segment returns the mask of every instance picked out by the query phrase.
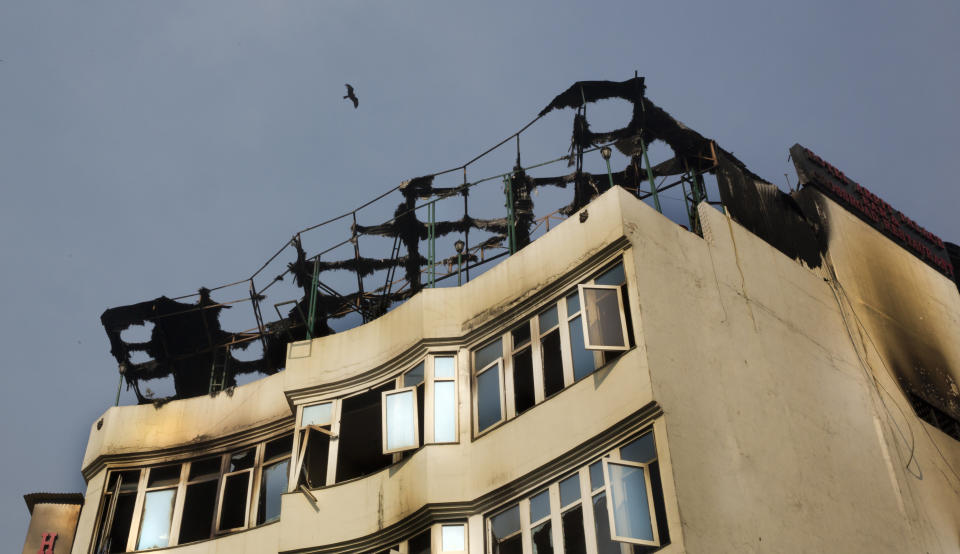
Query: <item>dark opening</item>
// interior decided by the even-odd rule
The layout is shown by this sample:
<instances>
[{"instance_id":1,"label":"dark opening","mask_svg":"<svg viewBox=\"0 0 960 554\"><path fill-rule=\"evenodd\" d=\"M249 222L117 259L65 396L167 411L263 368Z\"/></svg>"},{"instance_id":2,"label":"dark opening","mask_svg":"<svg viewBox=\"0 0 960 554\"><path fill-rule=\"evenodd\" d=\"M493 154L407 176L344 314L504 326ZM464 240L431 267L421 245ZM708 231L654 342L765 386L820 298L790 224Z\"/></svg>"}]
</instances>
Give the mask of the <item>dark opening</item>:
<instances>
[{"instance_id":1,"label":"dark opening","mask_svg":"<svg viewBox=\"0 0 960 554\"><path fill-rule=\"evenodd\" d=\"M216 505L216 500L218 480L211 480L205 482L189 485L186 489L179 539L180 544L210 538Z\"/></svg>"},{"instance_id":2,"label":"dark opening","mask_svg":"<svg viewBox=\"0 0 960 554\"><path fill-rule=\"evenodd\" d=\"M541 342L543 365L545 397L549 397L560 391L564 388L562 355L559 329L555 329L547 335L543 337Z\"/></svg>"},{"instance_id":3,"label":"dark opening","mask_svg":"<svg viewBox=\"0 0 960 554\"><path fill-rule=\"evenodd\" d=\"M533 554L553 554L552 534L551 530L552 526L549 520L532 529Z\"/></svg>"},{"instance_id":4,"label":"dark opening","mask_svg":"<svg viewBox=\"0 0 960 554\"><path fill-rule=\"evenodd\" d=\"M408 541L408 554L431 554L431 532L429 528L428 529Z\"/></svg>"},{"instance_id":5,"label":"dark opening","mask_svg":"<svg viewBox=\"0 0 960 554\"><path fill-rule=\"evenodd\" d=\"M136 493L123 493L119 496L110 535L108 536L109 546L106 552L113 553L126 552L127 541L131 526L136 497Z\"/></svg>"},{"instance_id":6,"label":"dark opening","mask_svg":"<svg viewBox=\"0 0 960 554\"><path fill-rule=\"evenodd\" d=\"M658 527L658 538L660 543L660 547L641 546L635 546L634 551L637 554L649 552L653 552L671 543L667 524L666 513L661 480L659 469L659 463L656 461L649 464L652 494L653 494L654 506Z\"/></svg>"},{"instance_id":7,"label":"dark opening","mask_svg":"<svg viewBox=\"0 0 960 554\"><path fill-rule=\"evenodd\" d=\"M392 383L377 389L343 400L340 428L336 481L340 482L373 473L392 464L393 456L382 454L381 403L381 392L394 389Z\"/></svg>"},{"instance_id":8,"label":"dark opening","mask_svg":"<svg viewBox=\"0 0 960 554\"><path fill-rule=\"evenodd\" d=\"M188 479L191 481L206 477L210 477L219 475L221 468L221 458L218 457L192 462L191 465Z\"/></svg>"},{"instance_id":9,"label":"dark opening","mask_svg":"<svg viewBox=\"0 0 960 554\"><path fill-rule=\"evenodd\" d=\"M293 439L293 435L287 435L269 442L265 446L264 460L267 461L290 454L292 450Z\"/></svg>"},{"instance_id":10,"label":"dark opening","mask_svg":"<svg viewBox=\"0 0 960 554\"><path fill-rule=\"evenodd\" d=\"M514 390L516 414L518 415L535 405L532 353L531 349L529 348L513 356Z\"/></svg>"},{"instance_id":11,"label":"dark opening","mask_svg":"<svg viewBox=\"0 0 960 554\"><path fill-rule=\"evenodd\" d=\"M325 485L328 463L330 436L322 432L314 430L308 430L309 436L303 464L303 480L309 488L317 488Z\"/></svg>"},{"instance_id":12,"label":"dark opening","mask_svg":"<svg viewBox=\"0 0 960 554\"><path fill-rule=\"evenodd\" d=\"M522 545L522 538L520 533L509 538L497 541L494 545L494 554L523 554Z\"/></svg>"},{"instance_id":13,"label":"dark opening","mask_svg":"<svg viewBox=\"0 0 960 554\"><path fill-rule=\"evenodd\" d=\"M578 506L562 514L562 526L564 545L564 550L566 554L586 554L585 538L582 511L582 507Z\"/></svg>"},{"instance_id":14,"label":"dark opening","mask_svg":"<svg viewBox=\"0 0 960 554\"><path fill-rule=\"evenodd\" d=\"M245 522L245 516L247 507L246 503L249 484L249 472L242 473L233 475L226 477L222 502L221 503L221 512L219 526L219 530L227 530L242 527Z\"/></svg>"},{"instance_id":15,"label":"dark opening","mask_svg":"<svg viewBox=\"0 0 960 554\"><path fill-rule=\"evenodd\" d=\"M148 487L155 487L175 485L179 483L181 469L181 465L176 465L157 468L151 468L148 481Z\"/></svg>"}]
</instances>

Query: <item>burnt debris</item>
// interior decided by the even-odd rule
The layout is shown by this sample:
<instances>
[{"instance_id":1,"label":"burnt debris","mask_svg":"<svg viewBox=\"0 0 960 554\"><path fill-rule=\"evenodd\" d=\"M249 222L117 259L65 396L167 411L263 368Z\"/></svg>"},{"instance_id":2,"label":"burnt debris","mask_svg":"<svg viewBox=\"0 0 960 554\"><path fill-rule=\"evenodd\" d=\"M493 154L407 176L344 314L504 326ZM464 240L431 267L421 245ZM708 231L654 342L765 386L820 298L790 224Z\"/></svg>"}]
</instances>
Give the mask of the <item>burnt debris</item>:
<instances>
[{"instance_id":1,"label":"burnt debris","mask_svg":"<svg viewBox=\"0 0 960 554\"><path fill-rule=\"evenodd\" d=\"M296 255L276 281L291 273L303 296L290 307L277 321L265 322L259 305L266 297L263 290L257 292L250 277L250 299L258 322L255 331L233 332L221 328L220 313L229 306L214 301L208 289L201 289L194 304L163 298L105 310L101 319L124 380L135 392L140 404L201 395L234 386L238 374L257 372L270 375L284 368L287 342L333 334L329 320L358 312L366 322L383 314L395 303L410 297L424 288L423 276L432 259L422 254L422 241L455 233L463 236L468 245L462 259L467 269L498 257L484 258L483 249L504 246L512 229L513 247L518 250L529 244L535 224L533 195L538 187L573 188L572 201L558 211L566 216L576 213L613 184L633 191L645 199L650 177L688 175L717 174L723 199L733 218L767 239L781 251L812 266L819 265L821 231L813 219L807 218L797 202L747 169L745 165L713 141L688 128L646 98L644 78L636 77L623 81L580 81L557 96L539 113L538 119L556 110L575 109L569 160L574 172L554 177L530 177L520 165L519 139L516 166L507 173L512 189L512 218L482 219L472 217L468 210L469 187L465 167L483 155L462 166L465 184L452 187L434 187L435 173L409 180L395 189L402 197L390 221L364 226L354 218L349 241L355 245L353 258L329 260L320 255L308 256L297 233L288 245ZM632 103L631 119L624 127L608 131L591 130L585 105L607 99L621 99ZM631 160L627 166L610 174L592 174L583 170L583 153L590 148L611 143ZM463 197L464 211L459 219L433 222L420 220L415 211L426 203L450 197ZM394 238L394 247L389 257L363 257L356 242L361 235ZM323 275L336 270L347 270L357 275L357 289L342 295L324 283ZM172 376L176 395L157 400L141 393L140 382ZM660 140L672 149L674 157L646 171L642 155L652 142ZM154 324L149 340L142 342L125 341L120 334L131 326ZM232 354L256 341L262 344L262 358L241 362ZM379 271L387 272L387 282L377 290L363 291L363 278ZM491 234L470 245L470 230ZM150 359L136 364L131 360L139 352ZM432 262L457 264L456 257ZM774 232L785 220L789 226Z\"/></svg>"}]
</instances>

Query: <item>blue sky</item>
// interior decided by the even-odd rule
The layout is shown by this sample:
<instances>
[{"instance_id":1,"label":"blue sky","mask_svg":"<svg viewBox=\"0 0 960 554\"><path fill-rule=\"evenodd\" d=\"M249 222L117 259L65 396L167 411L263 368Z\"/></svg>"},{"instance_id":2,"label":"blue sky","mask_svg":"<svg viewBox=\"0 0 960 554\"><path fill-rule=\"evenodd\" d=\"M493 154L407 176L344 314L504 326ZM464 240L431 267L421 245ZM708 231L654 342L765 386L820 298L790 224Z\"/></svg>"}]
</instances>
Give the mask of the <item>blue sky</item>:
<instances>
[{"instance_id":1,"label":"blue sky","mask_svg":"<svg viewBox=\"0 0 960 554\"><path fill-rule=\"evenodd\" d=\"M723 145L759 174L786 189L785 172L796 183L787 150L795 141L807 146L946 241L960 242L960 226L954 213L960 194L952 179L959 145L957 107L960 6L955 2L567 2L189 1L139 2L4 0L0 4L0 285L5 301L0 323L4 360L0 404L7 455L0 484L0 536L19 549L28 521L23 493L83 491L80 465L89 427L113 401L118 373L98 318L103 309L166 295L175 296L247 277L296 231L351 208L408 178L460 165L524 125L558 93L577 80L646 77L648 97L680 120ZM571 112L545 117L521 144L527 162L562 156L569 145ZM599 130L626 123L625 107L610 103L589 108ZM509 151L477 167L471 179L507 171L513 157ZM344 228L311 236L313 250L343 239ZM394 200L364 216L362 223L377 223L396 205ZM347 81L357 87L359 110L341 99ZM479 215L498 216L495 200L478 200Z\"/></svg>"}]
</instances>

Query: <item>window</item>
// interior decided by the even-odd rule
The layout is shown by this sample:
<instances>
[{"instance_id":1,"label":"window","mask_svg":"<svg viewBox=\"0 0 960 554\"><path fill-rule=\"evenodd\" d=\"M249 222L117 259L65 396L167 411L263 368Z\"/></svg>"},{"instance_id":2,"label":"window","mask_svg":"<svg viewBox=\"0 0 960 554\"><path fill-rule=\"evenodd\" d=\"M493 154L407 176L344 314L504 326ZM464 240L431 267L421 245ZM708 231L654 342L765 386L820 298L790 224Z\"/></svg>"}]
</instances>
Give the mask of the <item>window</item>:
<instances>
[{"instance_id":1,"label":"window","mask_svg":"<svg viewBox=\"0 0 960 554\"><path fill-rule=\"evenodd\" d=\"M96 554L102 554L166 547L207 539L215 535L239 530L269 522L279 518L280 496L285 489L292 446L292 435L285 435L272 440L232 452L184 462L140 469L109 470L102 500L99 523L94 541Z\"/></svg>"},{"instance_id":2,"label":"window","mask_svg":"<svg viewBox=\"0 0 960 554\"><path fill-rule=\"evenodd\" d=\"M653 552L670 543L658 467L653 432L648 432L557 481L548 484L489 516L486 521L488 554L552 554L556 543L562 544L564 554L642 554Z\"/></svg>"},{"instance_id":3,"label":"window","mask_svg":"<svg viewBox=\"0 0 960 554\"><path fill-rule=\"evenodd\" d=\"M301 419L297 434L298 444L298 454L294 474L294 481L297 487L305 485L309 488L319 488L327 483L328 464L331 438L334 436L332 430L334 418L334 402L324 402L317 404L306 406L302 409Z\"/></svg>"},{"instance_id":4,"label":"window","mask_svg":"<svg viewBox=\"0 0 960 554\"><path fill-rule=\"evenodd\" d=\"M592 350L625 350L629 348L626 322L620 288L616 286L604 285L586 285L580 284L578 288L580 305L584 306L586 322L586 331L583 335L585 348Z\"/></svg>"},{"instance_id":5,"label":"window","mask_svg":"<svg viewBox=\"0 0 960 554\"><path fill-rule=\"evenodd\" d=\"M456 369L455 357L450 355L433 356L433 391L434 401L432 417L433 421L433 443L450 443L457 442L459 429L457 414Z\"/></svg>"},{"instance_id":6,"label":"window","mask_svg":"<svg viewBox=\"0 0 960 554\"><path fill-rule=\"evenodd\" d=\"M419 441L417 386L391 391L382 392L383 414L382 424L384 429L382 450L384 454L419 448Z\"/></svg>"},{"instance_id":7,"label":"window","mask_svg":"<svg viewBox=\"0 0 960 554\"><path fill-rule=\"evenodd\" d=\"M441 553L464 553L467 551L466 542L466 525L461 522L456 524L441 524L440 531Z\"/></svg>"},{"instance_id":8,"label":"window","mask_svg":"<svg viewBox=\"0 0 960 554\"><path fill-rule=\"evenodd\" d=\"M480 433L506 418L504 406L503 377L502 340L498 337L474 353L474 367L478 368L475 373L474 380L475 397L476 431Z\"/></svg>"},{"instance_id":9,"label":"window","mask_svg":"<svg viewBox=\"0 0 960 554\"><path fill-rule=\"evenodd\" d=\"M626 302L626 283L623 262L606 268L594 277L539 310L536 314L515 324L509 331L497 336L473 351L474 433L480 435L503 421L524 413L539 403L589 375L633 346L628 306Z\"/></svg>"}]
</instances>

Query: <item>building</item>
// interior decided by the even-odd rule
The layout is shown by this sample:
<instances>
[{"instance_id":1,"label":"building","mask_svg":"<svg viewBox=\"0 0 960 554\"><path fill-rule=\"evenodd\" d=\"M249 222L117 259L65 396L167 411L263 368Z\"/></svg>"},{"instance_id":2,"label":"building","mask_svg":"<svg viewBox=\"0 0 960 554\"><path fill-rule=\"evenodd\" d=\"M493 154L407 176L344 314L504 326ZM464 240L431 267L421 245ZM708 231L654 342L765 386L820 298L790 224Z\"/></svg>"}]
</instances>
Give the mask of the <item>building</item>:
<instances>
[{"instance_id":1,"label":"building","mask_svg":"<svg viewBox=\"0 0 960 554\"><path fill-rule=\"evenodd\" d=\"M174 553L441 552L499 553L758 552L953 552L960 550L960 416L960 295L952 272L955 251L806 149L792 149L804 189L793 195L773 194L721 151L715 161L725 211L703 202L696 206L698 234L687 230L616 185L578 209L568 219L483 274L458 287L423 289L385 315L345 332L287 344L285 370L225 393L108 409L92 426L82 468L87 483L71 553L118 552L161 548ZM29 534L24 552L47 552Z\"/></svg>"}]
</instances>

